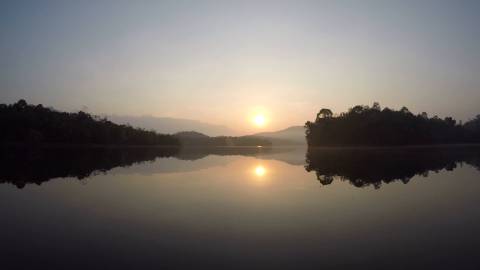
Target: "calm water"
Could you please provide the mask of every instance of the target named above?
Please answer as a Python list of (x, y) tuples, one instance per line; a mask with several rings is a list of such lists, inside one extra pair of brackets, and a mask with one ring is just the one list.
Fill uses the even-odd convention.
[(383, 269), (480, 269), (480, 147), (443, 147), (438, 148), (366, 149), (319, 149), (306, 152), (306, 149), (267, 149), (257, 148), (177, 150), (173, 149), (47, 149), (31, 151), (2, 151), (0, 179), (0, 253), (2, 269), (74, 269), (176, 269), (180, 268), (213, 269), (217, 268), (262, 269), (272, 268)]

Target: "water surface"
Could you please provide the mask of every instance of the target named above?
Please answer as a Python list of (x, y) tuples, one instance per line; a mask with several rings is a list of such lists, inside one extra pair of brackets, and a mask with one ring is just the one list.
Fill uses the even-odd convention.
[(87, 268), (104, 269), (252, 268), (329, 269), (478, 269), (480, 265), (478, 254), (480, 250), (480, 147), (461, 147), (354, 149), (263, 149), (259, 148), (178, 150), (174, 149), (102, 148), (88, 149), (68, 148), (2, 151), (0, 179), (1, 246), (0, 252), (5, 269), (38, 269), (42, 268), (75, 269)]

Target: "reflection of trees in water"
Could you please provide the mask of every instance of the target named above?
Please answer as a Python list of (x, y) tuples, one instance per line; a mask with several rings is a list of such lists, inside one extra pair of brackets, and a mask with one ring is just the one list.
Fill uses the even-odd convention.
[(63, 147), (31, 149), (10, 147), (2, 149), (0, 153), (0, 162), (2, 165), (2, 170), (0, 170), (0, 183), (9, 183), (13, 184), (19, 188), (23, 188), (27, 184), (40, 184), (54, 178), (58, 178), (73, 177), (85, 183), (86, 179), (91, 176), (106, 172), (116, 167), (126, 167), (134, 164), (152, 161), (159, 157), (174, 157), (181, 160), (195, 160), (203, 158), (209, 155), (233, 155), (254, 156), (286, 150), (278, 149), (274, 150), (268, 147), (256, 148), (258, 147), (214, 147), (204, 148), (200, 147), (192, 148), (144, 147)]
[(389, 183), (395, 181), (401, 181), (406, 184), (416, 175), (427, 177), (430, 172), (438, 172), (443, 169), (450, 171), (454, 170), (458, 166), (465, 162), (480, 170), (480, 147), (456, 146), (458, 147), (415, 147), (393, 148), (376, 148), (364, 149), (356, 148), (344, 149), (326, 148), (308, 149), (306, 156), (306, 160), (307, 164), (305, 168), (308, 172), (315, 171), (318, 180), (323, 185), (327, 185), (332, 183), (335, 177), (348, 181), (353, 185), (357, 187), (373, 186), (378, 189), (382, 183)]
[(136, 163), (155, 160), (158, 157), (167, 157), (175, 155), (179, 148), (150, 147), (69, 147), (67, 148), (27, 149), (23, 148), (16, 148), (2, 149), (0, 156), (0, 162), (2, 165), (2, 170), (0, 170), (0, 183), (10, 183), (15, 185), (19, 188), (23, 188), (27, 184), (40, 184), (53, 178), (66, 177), (73, 177), (83, 181), (90, 176), (105, 172), (119, 166), (130, 166)]
[[(40, 184), (54, 178), (72, 177), (84, 182), (88, 177), (105, 172), (117, 167), (126, 167), (136, 164), (155, 160), (162, 157), (174, 157), (180, 160), (198, 160), (210, 155), (229, 156), (233, 155), (252, 156), (267, 156), (276, 159), (274, 154), (292, 151), (288, 148), (224, 147), (200, 148), (202, 147), (181, 149), (175, 148), (151, 147), (57, 147), (55, 148), (27, 149), (23, 148), (9, 148), (0, 150), (0, 162), (2, 166), (0, 173), (0, 183), (11, 183), (21, 188), (28, 184)], [(307, 171), (315, 171), (318, 180), (324, 185), (331, 184), (337, 177), (347, 181), (358, 187), (362, 187), (371, 185), (378, 189), (384, 183), (395, 181), (409, 182), (412, 177), (416, 175), (428, 176), (429, 172), (437, 172), (443, 169), (454, 170), (458, 165), (465, 163), (469, 164), (480, 170), (480, 147), (439, 147), (407, 148), (341, 149), (337, 148), (309, 149), (306, 155), (307, 163), (305, 167)]]

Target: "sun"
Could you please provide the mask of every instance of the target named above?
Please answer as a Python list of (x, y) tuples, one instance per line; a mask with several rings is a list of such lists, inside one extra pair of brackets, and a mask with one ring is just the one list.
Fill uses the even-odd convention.
[(253, 119), (254, 124), (260, 127), (264, 126), (266, 122), (266, 119), (264, 115), (260, 114), (256, 115)]

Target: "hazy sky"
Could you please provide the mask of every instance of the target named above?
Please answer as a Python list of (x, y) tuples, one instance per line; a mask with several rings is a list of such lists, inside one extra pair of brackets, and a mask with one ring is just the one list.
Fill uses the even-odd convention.
[(89, 112), (99, 114), (148, 115), (195, 119), (228, 126), (245, 132), (255, 131), (250, 119), (256, 111), (262, 111), (268, 119), (266, 130), (280, 129), (291, 125), (300, 125), (313, 118), (322, 106), (339, 113), (356, 104), (371, 104), (376, 100), (383, 106), (398, 108), (405, 105), (415, 112), (425, 111), (442, 116), (451, 115), (458, 119), (468, 120), (480, 112), (480, 1), (202, 1), (116, 1), (2, 1), (0, 8), (0, 102), (10, 103), (22, 98), (31, 103), (40, 103), (63, 110), (73, 111), (87, 107)]

